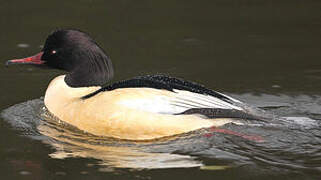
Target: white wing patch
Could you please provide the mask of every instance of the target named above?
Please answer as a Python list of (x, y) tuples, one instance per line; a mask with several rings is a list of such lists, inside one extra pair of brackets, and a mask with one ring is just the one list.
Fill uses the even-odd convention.
[[(142, 98), (126, 100), (120, 101), (119, 104), (135, 109), (143, 111), (165, 114), (177, 114), (182, 113), (187, 110), (194, 108), (211, 108), (230, 109), (243, 110), (242, 108), (222, 100), (213, 96), (195, 93), (189, 91), (173, 89), (174, 92), (169, 92), (169, 95), (160, 94), (147, 98), (142, 97)], [(222, 94), (223, 95), (231, 100), (236, 102), (241, 104), (241, 102), (232, 98)], [(158, 91), (160, 90), (155, 90)]]
[(174, 89), (174, 93), (175, 91), (177, 93), (176, 98), (172, 100), (172, 101), (174, 105), (183, 106), (190, 109), (191, 108), (211, 108), (230, 109), (234, 109), (241, 110), (243, 109), (230, 103), (224, 101), (220, 99), (209, 95), (205, 95), (191, 92), (190, 91), (178, 90)]

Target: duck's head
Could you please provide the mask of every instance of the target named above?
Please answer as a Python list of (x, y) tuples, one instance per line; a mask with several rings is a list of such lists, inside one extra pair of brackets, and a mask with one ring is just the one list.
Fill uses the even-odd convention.
[(111, 61), (109, 57), (89, 35), (78, 30), (69, 30), (59, 30), (55, 31), (47, 37), (45, 44), (41, 52), (33, 56), (21, 59), (16, 59), (7, 61), (7, 65), (14, 64), (31, 64), (41, 66), (46, 66), (52, 68), (63, 70), (70, 72), (65, 76), (65, 81), (70, 87), (76, 87), (101, 86), (109, 81), (113, 76), (113, 69)]

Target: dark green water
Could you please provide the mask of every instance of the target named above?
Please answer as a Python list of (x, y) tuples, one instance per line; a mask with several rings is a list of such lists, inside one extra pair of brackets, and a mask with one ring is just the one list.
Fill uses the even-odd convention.
[[(136, 144), (84, 137), (76, 133), (71, 137), (72, 130), (59, 129), (56, 125), (41, 124), (36, 112), (41, 108), (41, 99), (14, 107), (6, 111), (6, 118), (0, 119), (0, 173), (1, 179), (179, 179), (272, 179), (315, 179), (321, 176), (321, 125), (321, 2), (316, 0), (290, 0), (278, 1), (256, 0), (220, 0), (188, 1), (166, 0), (159, 1), (133, 0), (25, 1), (0, 1), (0, 39), (1, 43), (0, 56), (0, 110), (43, 96), (50, 79), (63, 72), (56, 72), (24, 66), (5, 68), (5, 60), (32, 55), (38, 52), (46, 37), (52, 30), (63, 27), (80, 29), (92, 35), (97, 41), (111, 56), (116, 72), (115, 81), (143, 74), (163, 73), (198, 82), (218, 91), (227, 93), (248, 103), (263, 107), (269, 111), (286, 117), (302, 117), (282, 124), (281, 128), (261, 128), (246, 129), (239, 127), (227, 127), (241, 132), (259, 134), (267, 140), (263, 143), (255, 142), (226, 135), (208, 138), (202, 136), (184, 137), (168, 142), (158, 142), (143, 144)], [(231, 166), (224, 170), (204, 170), (200, 166)], [(68, 142), (55, 134), (62, 131), (69, 140), (74, 136), (82, 140)], [(104, 146), (95, 144), (102, 141)], [(66, 156), (58, 156), (60, 151)], [(31, 123), (22, 125), (16, 122)]]

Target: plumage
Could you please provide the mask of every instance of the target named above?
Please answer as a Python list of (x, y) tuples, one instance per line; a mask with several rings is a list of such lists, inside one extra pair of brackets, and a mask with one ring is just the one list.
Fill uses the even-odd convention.
[(206, 88), (202, 85), (177, 78), (161, 75), (155, 75), (141, 76), (103, 86), (113, 77), (113, 70), (110, 58), (88, 34), (77, 30), (56, 30), (48, 37), (42, 50), (39, 54), (28, 58), (7, 61), (7, 64), (21, 63), (26, 64), (36, 64), (66, 71), (69, 73), (57, 77), (51, 81), (46, 91), (44, 102), (49, 112), (61, 120), (89, 133), (96, 135), (135, 140), (151, 139), (183, 133), (213, 126), (220, 126), (232, 122), (234, 118), (256, 118), (243, 109), (243, 103), (221, 93)]
[(152, 88), (121, 88), (99, 93), (89, 98), (83, 99), (79, 97), (97, 91), (101, 87), (81, 88), (73, 88), (68, 86), (64, 81), (65, 76), (57, 76), (50, 84), (46, 92), (45, 99), (45, 104), (49, 111), (58, 118), (80, 129), (93, 134), (101, 136), (109, 136), (124, 139), (138, 140), (160, 138), (160, 137), (169, 136), (208, 127), (217, 126), (232, 122), (232, 119), (227, 118), (209, 119), (204, 117), (199, 114), (191, 114), (187, 115), (181, 114), (176, 114), (184, 112), (187, 108), (182, 109), (174, 105), (170, 105), (171, 99), (175, 99), (176, 93), (171, 91)]

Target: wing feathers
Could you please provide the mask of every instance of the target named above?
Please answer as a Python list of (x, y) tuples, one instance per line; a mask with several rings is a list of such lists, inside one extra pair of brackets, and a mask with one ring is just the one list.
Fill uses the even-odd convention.
[[(243, 110), (242, 108), (217, 98), (209, 95), (205, 95), (191, 92), (182, 90), (178, 90), (174, 89), (174, 91), (176, 94), (172, 100), (169, 100), (175, 102), (176, 104), (180, 104), (181, 103), (186, 105), (186, 104), (190, 105), (190, 108), (213, 108), (228, 109), (232, 109)], [(239, 103), (241, 101), (235, 101)]]
[[(243, 111), (243, 109), (233, 104), (210, 95), (202, 94), (195, 93), (183, 90), (179, 90), (175, 89), (172, 91), (152, 89), (153, 88), (133, 88), (129, 90), (132, 94), (127, 97), (122, 98), (122, 100), (117, 102), (128, 107), (133, 108), (139, 110), (157, 113), (166, 114), (179, 114), (187, 111), (191, 109), (217, 109), (234, 110)], [(135, 99), (131, 98), (135, 96)]]

